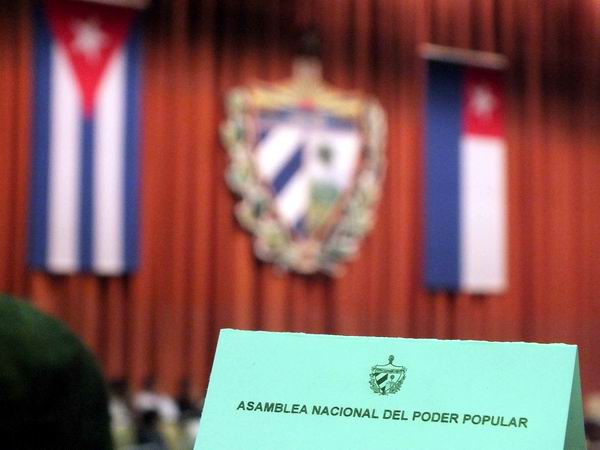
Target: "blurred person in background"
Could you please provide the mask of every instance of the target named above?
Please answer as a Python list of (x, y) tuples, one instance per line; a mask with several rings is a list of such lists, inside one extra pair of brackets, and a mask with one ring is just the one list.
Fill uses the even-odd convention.
[(177, 405), (181, 419), (190, 418), (196, 418), (200, 416), (200, 409), (199, 405), (193, 402), (191, 398), (190, 389), (191, 385), (189, 379), (182, 379), (179, 386), (179, 390), (177, 395), (176, 400)]
[(198, 431), (199, 421), (202, 409), (202, 402), (193, 402), (191, 394), (191, 384), (189, 379), (182, 379), (179, 386), (179, 390), (176, 399), (180, 414), (180, 425), (182, 445), (183, 448), (192, 448)]
[(588, 448), (590, 450), (600, 450), (600, 393), (592, 393), (586, 397), (584, 405), (585, 419), (585, 431)]
[(159, 428), (159, 422), (160, 420), (158, 412), (154, 410), (148, 410), (141, 413), (137, 433), (137, 443), (145, 450), (169, 450), (169, 447)]
[(153, 376), (149, 376), (144, 381), (142, 390), (136, 393), (133, 399), (133, 407), (136, 413), (141, 414), (148, 411), (156, 411), (163, 422), (170, 423), (176, 423), (179, 418), (179, 411), (175, 400), (171, 397), (165, 394), (159, 393), (156, 389), (156, 384)]
[(128, 427), (132, 425), (132, 415), (129, 403), (129, 399), (128, 384), (126, 380), (120, 379), (118, 380), (114, 380), (109, 384), (110, 390), (109, 389), (110, 398), (110, 412), (112, 425), (120, 428), (123, 427)]
[(0, 295), (0, 448), (15, 450), (67, 450), (71, 449), (112, 450), (107, 390), (96, 360), (78, 338), (58, 321), (38, 311), (26, 302)]
[(115, 445), (118, 449), (135, 442), (134, 419), (130, 403), (130, 397), (128, 383), (125, 379), (118, 379), (110, 382), (109, 387), (110, 400), (109, 404), (111, 420), (111, 426), (113, 438)]

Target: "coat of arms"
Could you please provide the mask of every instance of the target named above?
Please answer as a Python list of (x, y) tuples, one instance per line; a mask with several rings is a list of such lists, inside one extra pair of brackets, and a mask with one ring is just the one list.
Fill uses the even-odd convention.
[(307, 274), (319, 272), (335, 274), (341, 262), (351, 257), (357, 252), (360, 241), (372, 226), (375, 207), (379, 198), (384, 167), (385, 116), (382, 109), (375, 100), (331, 88), (320, 80), (320, 66), (315, 60), (301, 60), (295, 68), (295, 75), (291, 80), (280, 83), (261, 83), (245, 88), (238, 88), (229, 93), (226, 102), (228, 117), (222, 128), (222, 136), (230, 157), (227, 179), (231, 189), (242, 197), (236, 208), (236, 215), (241, 224), (255, 235), (255, 253), (262, 260), (274, 263), (281, 268)]
[(376, 394), (385, 395), (393, 394), (399, 391), (405, 379), (407, 369), (402, 366), (393, 365), (394, 356), (390, 354), (388, 364), (382, 365), (376, 365), (372, 367), (370, 378), (370, 387)]

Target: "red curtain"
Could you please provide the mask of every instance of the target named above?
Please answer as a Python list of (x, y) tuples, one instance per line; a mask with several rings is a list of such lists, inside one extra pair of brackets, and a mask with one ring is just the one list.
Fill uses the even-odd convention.
[[(227, 327), (345, 334), (579, 343), (584, 390), (600, 390), (600, 313), (600, 25), (600, 3), (595, 0), (248, 0), (155, 1), (145, 16), (144, 118), (141, 241), (141, 268), (131, 277), (57, 276), (30, 272), (25, 265), (31, 122), (31, 5), (26, 2), (0, 2), (0, 290), (32, 299), (36, 305), (66, 321), (96, 352), (110, 377), (125, 376), (137, 383), (147, 374), (155, 374), (162, 389), (173, 391), (181, 378), (190, 378), (199, 397), (205, 387), (219, 328)], [(224, 118), (223, 96), (230, 88), (258, 80), (279, 80), (289, 75), (297, 38), (294, 30), (313, 25), (320, 31), (325, 78), (338, 87), (366, 91), (380, 98), (389, 118), (388, 169), (376, 226), (341, 279), (283, 274), (254, 258), (250, 236), (237, 225), (232, 212), (236, 200), (224, 183), (227, 155), (219, 140), (218, 129)], [(424, 65), (416, 49), (424, 42), (498, 52), (508, 55), (508, 101), (510, 288), (505, 295), (494, 297), (426, 293), (422, 284), (423, 97)]]

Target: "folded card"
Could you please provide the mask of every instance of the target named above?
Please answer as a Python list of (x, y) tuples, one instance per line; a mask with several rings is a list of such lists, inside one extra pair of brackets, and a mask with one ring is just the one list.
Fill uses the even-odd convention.
[(241, 331), (228, 329), (221, 331), (196, 443), (195, 450), (401, 450), (585, 450), (577, 348), (571, 345), (360, 337)]

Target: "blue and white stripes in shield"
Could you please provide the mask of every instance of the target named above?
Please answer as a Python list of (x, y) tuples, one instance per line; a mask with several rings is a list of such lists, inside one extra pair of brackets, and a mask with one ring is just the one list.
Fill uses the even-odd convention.
[(303, 143), (298, 145), (295, 151), (283, 167), (276, 176), (272, 184), (272, 189), (277, 196), (282, 191), (301, 168), (303, 159), (303, 153), (306, 145)]

